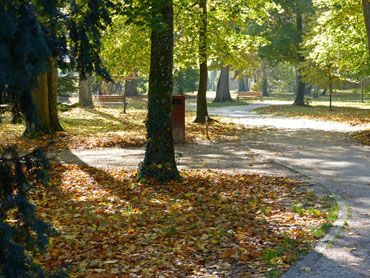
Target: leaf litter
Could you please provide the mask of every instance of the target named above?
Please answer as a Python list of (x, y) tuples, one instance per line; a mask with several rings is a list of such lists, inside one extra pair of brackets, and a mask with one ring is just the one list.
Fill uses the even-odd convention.
[[(146, 184), (138, 182), (135, 178), (136, 172), (122, 169), (109, 169), (86, 166), (54, 164), (50, 174), (50, 185), (46, 188), (37, 187), (32, 197), (37, 205), (39, 216), (53, 225), (57, 233), (51, 240), (47, 253), (37, 258), (44, 268), (51, 270), (60, 267), (66, 269), (72, 277), (227, 277), (233, 274), (243, 277), (257, 277), (266, 276), (286, 271), (292, 263), (309, 250), (315, 239), (312, 230), (327, 222), (327, 209), (319, 200), (307, 195), (301, 188), (301, 184), (295, 181), (283, 178), (238, 174), (231, 175), (212, 171), (182, 171), (183, 180), (160, 185), (150, 181)], [(300, 209), (298, 213), (294, 205), (298, 202), (303, 205), (309, 198), (315, 205), (315, 213)]]

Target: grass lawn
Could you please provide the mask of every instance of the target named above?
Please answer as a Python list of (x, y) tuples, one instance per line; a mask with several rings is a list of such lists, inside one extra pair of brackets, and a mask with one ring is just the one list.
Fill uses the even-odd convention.
[(235, 101), (223, 102), (212, 102), (214, 101), (208, 102), (208, 107), (219, 107), (236, 106), (241, 106), (248, 105), (251, 103), (245, 100), (238, 100), (240, 101), (233, 100)]
[[(22, 151), (28, 150), (37, 147), (44, 146), (49, 142), (53, 143), (51, 147), (55, 150), (68, 149), (82, 149), (112, 147), (129, 147), (144, 146), (146, 138), (145, 134), (146, 102), (143, 100), (131, 100), (129, 109), (127, 114), (124, 114), (121, 106), (113, 107), (108, 107), (82, 108), (77, 107), (65, 110), (65, 106), (59, 114), (61, 123), (66, 132), (62, 132), (55, 135), (34, 139), (23, 138), (22, 134), (25, 128), (23, 124), (13, 125), (8, 123), (0, 124), (0, 147), (10, 144), (18, 144)], [(209, 132), (212, 141), (231, 141), (238, 140), (246, 129), (240, 125), (223, 123), (221, 118), (214, 117), (217, 121), (210, 123)], [(192, 122), (195, 117), (195, 113), (191, 112), (186, 112), (186, 138), (187, 142), (203, 141), (207, 140), (204, 125), (196, 124)]]
[(38, 188), (33, 197), (40, 217), (54, 226), (58, 234), (52, 238), (48, 251), (37, 259), (48, 270), (63, 266), (73, 277), (178, 277), (194, 275), (204, 277), (220, 276), (227, 277), (236, 272), (239, 277), (258, 277), (275, 276), (287, 270), (292, 263), (310, 250), (313, 240), (324, 235), (336, 213), (336, 207), (331, 198), (318, 198), (311, 192), (303, 193), (298, 183), (284, 178), (262, 177), (258, 175), (226, 175), (219, 172), (205, 171), (182, 171), (182, 182), (160, 185), (155, 183), (143, 184), (135, 180), (135, 172), (130, 172), (123, 169), (106, 169), (83, 166), (54, 164), (52, 168), (50, 184), (47, 188)]
[[(361, 102), (361, 97), (360, 93), (354, 93), (351, 91), (341, 91), (333, 94), (333, 106), (343, 107), (366, 108), (370, 108), (370, 93), (365, 94), (364, 103)], [(275, 95), (264, 97), (264, 101), (287, 101), (293, 103), (295, 97), (294, 94), (282, 94), (278, 95)], [(329, 96), (321, 96), (317, 99), (307, 96), (305, 98), (309, 103), (309, 105), (314, 106), (329, 106)]]
[(335, 121), (349, 123), (353, 125), (364, 124), (370, 124), (370, 107), (368, 108), (341, 107), (335, 106), (333, 107), (333, 111), (329, 111), (329, 108), (326, 106), (307, 106), (301, 107), (289, 105), (273, 105), (271, 106), (264, 107), (254, 110), (258, 113), (263, 114), (267, 114), (275, 116), (294, 117), (302, 117), (307, 118), (324, 120), (331, 121)]

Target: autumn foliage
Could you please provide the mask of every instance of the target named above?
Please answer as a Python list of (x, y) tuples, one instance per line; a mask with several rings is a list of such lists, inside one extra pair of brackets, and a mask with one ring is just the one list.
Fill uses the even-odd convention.
[[(72, 277), (156, 277), (160, 275), (167, 277), (179, 277), (191, 275), (206, 276), (216, 275), (229, 276), (236, 273), (241, 277), (252, 276), (259, 277), (268, 275), (272, 270), (278, 272), (285, 271), (300, 255), (308, 250), (313, 239), (312, 228), (327, 222), (326, 208), (315, 196), (300, 191), (300, 184), (289, 179), (254, 175), (228, 175), (220, 172), (204, 171), (186, 171), (181, 173), (183, 180), (162, 185), (150, 182), (146, 185), (135, 180), (136, 172), (119, 169), (102, 169), (89, 166), (65, 165), (54, 165), (50, 177), (50, 187), (46, 189), (40, 188), (34, 198), (41, 218), (53, 224), (59, 235), (52, 238), (48, 252), (38, 258), (47, 270), (60, 266), (68, 270)], [(294, 208), (295, 202), (302, 202), (304, 207), (298, 213)], [(305, 209), (305, 205), (311, 206), (316, 202), (315, 209)]]

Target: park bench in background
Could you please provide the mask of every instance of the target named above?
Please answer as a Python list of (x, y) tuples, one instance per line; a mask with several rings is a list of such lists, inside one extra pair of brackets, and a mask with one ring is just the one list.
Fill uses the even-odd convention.
[(262, 92), (256, 91), (250, 91), (248, 92), (238, 92), (237, 98), (238, 102), (240, 99), (260, 99), (258, 100), (263, 101), (263, 97)]
[(120, 95), (98, 95), (100, 96), (96, 96), (95, 99), (97, 102), (104, 103), (115, 103), (120, 102), (118, 103), (123, 103), (124, 99), (124, 96)]

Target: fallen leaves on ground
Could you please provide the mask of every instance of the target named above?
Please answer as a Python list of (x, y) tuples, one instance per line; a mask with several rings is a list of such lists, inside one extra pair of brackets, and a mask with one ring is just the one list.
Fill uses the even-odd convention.
[[(1, 138), (0, 147), (9, 144), (17, 144), (21, 151), (29, 151), (34, 148), (50, 145), (50, 148), (54, 151), (66, 149), (86, 149), (112, 147), (134, 147), (143, 146), (146, 141), (146, 132), (145, 127), (146, 111), (142, 110), (130, 110), (128, 114), (124, 114), (121, 108), (108, 107), (82, 108), (77, 107), (70, 110), (60, 113), (61, 124), (67, 132), (60, 132), (52, 136), (43, 136), (35, 139), (23, 138), (22, 135), (24, 129), (23, 125), (0, 124), (0, 134)], [(212, 141), (232, 141), (239, 140), (241, 136), (246, 129), (241, 125), (229, 123), (223, 123), (221, 118), (217, 117), (217, 121), (211, 122), (209, 128), (209, 135)], [(205, 125), (196, 124), (192, 122), (196, 115), (191, 112), (186, 112), (186, 141), (189, 143), (203, 141), (207, 140)]]
[(352, 134), (352, 138), (355, 138), (353, 139), (361, 144), (365, 145), (370, 146), (370, 130), (363, 130), (365, 131), (356, 132)]
[(302, 107), (289, 105), (275, 105), (259, 108), (255, 111), (262, 114), (269, 114), (275, 116), (300, 117), (330, 121), (334, 121), (348, 123), (353, 125), (370, 124), (370, 109), (365, 109), (349, 107), (333, 107), (333, 111), (329, 111), (329, 107), (325, 106), (306, 106)]
[[(72, 277), (228, 277), (232, 275), (239, 277), (258, 277), (272, 275), (286, 270), (300, 255), (308, 250), (313, 240), (312, 229), (326, 222), (326, 210), (316, 199), (301, 191), (298, 183), (285, 178), (263, 177), (256, 175), (227, 175), (219, 172), (207, 171), (182, 171), (183, 180), (162, 185), (156, 184), (143, 184), (135, 181), (135, 172), (118, 169), (104, 169), (87, 166), (67, 165), (56, 164), (50, 174), (50, 184), (46, 189), (38, 188), (33, 197), (37, 205), (39, 216), (54, 226), (58, 234), (52, 238), (48, 251), (37, 259), (47, 269), (61, 267), (68, 270)], [(295, 212), (293, 203), (300, 202), (304, 204), (310, 199), (315, 206), (314, 214), (305, 209)]]

